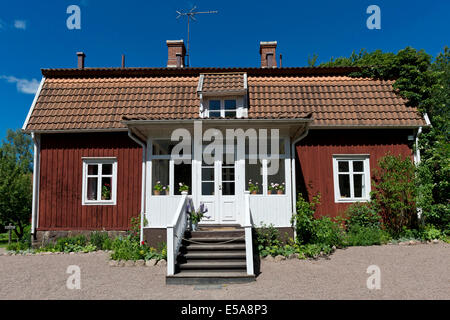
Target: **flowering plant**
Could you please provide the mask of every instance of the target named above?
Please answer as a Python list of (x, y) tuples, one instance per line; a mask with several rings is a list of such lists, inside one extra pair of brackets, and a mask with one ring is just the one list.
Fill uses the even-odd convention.
[(269, 190), (279, 190), (284, 191), (285, 187), (285, 183), (280, 184), (278, 183), (270, 183), (270, 185), (268, 187)]
[(157, 181), (154, 187), (154, 190), (157, 191), (162, 191), (164, 187), (161, 183), (160, 181)]
[(106, 183), (102, 186), (102, 200), (110, 200), (111, 198), (111, 188), (110, 184)]
[(251, 179), (250, 179), (248, 183), (248, 188), (250, 192), (255, 192), (256, 194), (259, 190), (259, 186), (258, 182), (253, 183)]
[(189, 191), (189, 186), (185, 184), (182, 182), (180, 182), (179, 185), (179, 191), (181, 192), (185, 191)]
[[(197, 211), (193, 210), (192, 210), (189, 212), (190, 218), (192, 224), (195, 225), (204, 217), (205, 217), (205, 214), (208, 210), (205, 206), (204, 203), (201, 203), (199, 208)], [(207, 215), (206, 217), (209, 218)]]

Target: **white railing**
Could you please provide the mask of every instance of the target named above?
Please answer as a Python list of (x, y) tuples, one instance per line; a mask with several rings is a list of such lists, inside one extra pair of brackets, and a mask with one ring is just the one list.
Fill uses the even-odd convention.
[(248, 275), (254, 275), (253, 255), (252, 222), (250, 210), (250, 192), (245, 190), (244, 195), (244, 222), (243, 226), (245, 231), (246, 256), (246, 266)]
[(175, 266), (177, 257), (185, 231), (187, 227), (188, 221), (188, 204), (192, 207), (192, 201), (185, 191), (184, 191), (180, 200), (176, 211), (172, 221), (167, 226), (167, 275), (174, 275), (175, 270)]

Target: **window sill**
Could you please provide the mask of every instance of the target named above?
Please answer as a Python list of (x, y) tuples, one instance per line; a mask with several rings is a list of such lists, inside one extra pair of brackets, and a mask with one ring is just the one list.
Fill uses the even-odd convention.
[(110, 206), (115, 205), (117, 204), (113, 201), (97, 201), (93, 202), (83, 202), (82, 205), (91, 206), (99, 206), (108, 205)]
[(370, 200), (371, 199), (362, 198), (359, 198), (355, 199), (339, 199), (335, 200), (335, 203), (348, 203), (365, 202), (369, 202)]

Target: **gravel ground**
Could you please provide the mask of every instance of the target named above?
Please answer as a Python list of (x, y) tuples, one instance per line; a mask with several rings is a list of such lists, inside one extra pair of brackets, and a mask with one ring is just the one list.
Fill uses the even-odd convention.
[[(421, 244), (408, 246), (392, 245), (364, 247), (354, 247), (338, 250), (328, 258), (321, 258), (317, 260), (287, 260), (279, 262), (262, 261), (261, 272), (256, 282), (245, 284), (216, 285), (210, 286), (165, 285), (165, 268), (161, 266), (147, 267), (109, 267), (107, 260), (109, 256), (105, 253), (73, 254), (26, 256), (0, 256), (0, 299), (213, 299), (342, 299), (450, 299), (450, 244), (441, 243), (437, 244)], [(368, 265), (378, 265), (381, 271), (381, 290), (368, 290), (365, 282), (369, 276), (366, 272)], [(68, 265), (78, 265), (81, 270), (81, 290), (67, 290), (66, 281), (69, 276), (66, 272)]]

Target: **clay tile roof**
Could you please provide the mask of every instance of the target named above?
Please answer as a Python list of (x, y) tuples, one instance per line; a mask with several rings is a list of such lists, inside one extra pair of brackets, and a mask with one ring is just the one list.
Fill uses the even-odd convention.
[(208, 74), (200, 74), (199, 85), (199, 91), (203, 93), (218, 93), (231, 92), (242, 91), (246, 89), (247, 85), (246, 80), (247, 78), (245, 73), (210, 73)]
[[(59, 69), (54, 77), (48, 72), (26, 126), (25, 131), (104, 130), (126, 130), (125, 119), (162, 120), (198, 119), (200, 101), (197, 93), (201, 72), (190, 70), (184, 71), (177, 75), (173, 71), (155, 70), (148, 74), (139, 69), (137, 74), (125, 74), (118, 70), (88, 71), (89, 76), (82, 76), (84, 73), (70, 69), (67, 74)], [(273, 119), (304, 118), (311, 114), (314, 120), (311, 126), (384, 126), (415, 127), (425, 125), (425, 121), (415, 108), (406, 106), (406, 101), (393, 92), (392, 81), (357, 78), (337, 74), (333, 75), (318, 74), (309, 76), (310, 69), (306, 74), (298, 74), (297, 69), (283, 71), (284, 68), (271, 71), (254, 69), (247, 69), (249, 119)], [(231, 70), (229, 74), (223, 74), (225, 69), (220, 69), (215, 73), (204, 73), (203, 90), (229, 90), (243, 89), (244, 73), (239, 70)]]

